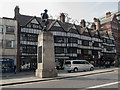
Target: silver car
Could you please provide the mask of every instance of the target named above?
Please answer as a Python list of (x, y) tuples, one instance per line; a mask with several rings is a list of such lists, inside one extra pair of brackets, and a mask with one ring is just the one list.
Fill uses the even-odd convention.
[(73, 72), (82, 71), (87, 71), (88, 70), (93, 71), (94, 70), (94, 66), (91, 64), (86, 60), (66, 60), (65, 65), (65, 70), (69, 71), (67, 72), (75, 71)]

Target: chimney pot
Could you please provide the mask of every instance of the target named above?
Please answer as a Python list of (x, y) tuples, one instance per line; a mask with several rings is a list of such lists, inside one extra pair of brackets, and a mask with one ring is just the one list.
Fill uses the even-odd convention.
[(91, 29), (96, 30), (96, 26), (95, 23), (92, 23)]
[(106, 18), (111, 17), (111, 12), (107, 12), (106, 14)]
[(62, 13), (60, 15), (60, 20), (61, 22), (65, 22), (65, 15), (66, 14)]
[(80, 23), (82, 27), (86, 27), (86, 23), (84, 19), (82, 19)]
[(100, 30), (100, 20), (98, 18), (97, 21), (96, 30)]
[(93, 22), (97, 22), (97, 18), (92, 19), (95, 21)]
[(14, 17), (16, 20), (17, 15), (21, 14), (18, 12), (20, 11), (19, 6), (16, 6), (14, 10), (14, 13), (15, 17)]

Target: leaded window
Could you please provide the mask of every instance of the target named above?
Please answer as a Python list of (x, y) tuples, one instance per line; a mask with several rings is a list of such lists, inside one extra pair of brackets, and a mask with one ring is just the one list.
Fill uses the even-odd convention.
[(76, 43), (77, 44), (78, 43), (78, 39), (76, 38), (68, 38), (68, 42), (71, 43)]
[(54, 36), (54, 42), (57, 43), (64, 43), (65, 39), (64, 41), (64, 37), (60, 37), (56, 36), (55, 38)]
[(87, 46), (89, 46), (89, 41), (87, 41), (83, 40), (82, 43), (82, 45)]
[(55, 47), (55, 53), (58, 54), (63, 54), (64, 52), (64, 48), (60, 47)]

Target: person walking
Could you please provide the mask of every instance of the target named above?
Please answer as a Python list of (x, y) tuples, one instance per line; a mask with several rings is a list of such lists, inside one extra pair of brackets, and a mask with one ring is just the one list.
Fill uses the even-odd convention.
[(16, 65), (14, 65), (14, 74), (16, 74)]

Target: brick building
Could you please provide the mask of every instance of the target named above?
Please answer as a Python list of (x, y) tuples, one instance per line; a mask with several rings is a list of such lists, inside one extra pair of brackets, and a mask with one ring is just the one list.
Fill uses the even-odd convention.
[(105, 14), (107, 15), (99, 19), (100, 21), (101, 29), (102, 31), (106, 31), (107, 29), (108, 33), (109, 34), (111, 35), (112, 33), (115, 39), (116, 49), (117, 51), (116, 52), (117, 56), (120, 56), (120, 39), (119, 41), (120, 37), (120, 12), (110, 13), (112, 12), (108, 12)]

